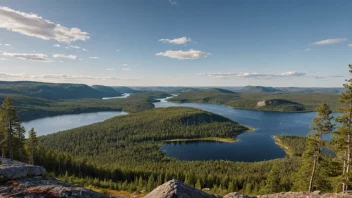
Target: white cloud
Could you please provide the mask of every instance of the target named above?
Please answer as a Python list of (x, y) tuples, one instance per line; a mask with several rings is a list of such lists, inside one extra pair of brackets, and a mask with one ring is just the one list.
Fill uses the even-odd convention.
[(207, 76), (217, 78), (224, 78), (228, 77), (243, 78), (267, 78), (265, 79), (271, 78), (290, 77), (301, 77), (306, 75), (305, 73), (299, 72), (286, 72), (278, 74), (274, 74), (256, 73), (239, 72), (229, 73), (224, 73), (218, 72), (220, 73), (201, 73), (197, 75), (203, 76)]
[(10, 47), (12, 45), (8, 44), (4, 44), (4, 46)]
[(53, 61), (46, 56), (48, 55), (42, 54), (33, 54), (17, 53), (12, 53), (4, 52), (0, 51), (0, 55), (14, 57), (25, 60), (39, 61), (44, 62), (51, 62)]
[(312, 49), (311, 48), (307, 48), (303, 51), (312, 51)]
[(191, 49), (187, 51), (178, 50), (178, 51), (167, 50), (169, 51), (161, 52), (157, 53), (156, 56), (163, 56), (171, 58), (182, 59), (194, 59), (205, 58), (212, 54), (196, 50)]
[(91, 59), (100, 59), (100, 57), (88, 57)]
[(72, 45), (70, 45), (64, 48), (68, 49), (72, 48), (75, 49), (80, 49), (80, 47), (78, 46)]
[(348, 40), (347, 38), (336, 38), (332, 39), (328, 39), (319, 41), (312, 43), (312, 45), (323, 45), (334, 44), (344, 42)]
[(11, 31), (19, 33), (23, 35), (30, 36), (46, 40), (55, 40), (59, 42), (63, 42), (68, 43), (75, 41), (80, 40), (84, 41), (90, 38), (89, 33), (81, 31), (80, 29), (75, 27), (71, 28), (66, 27), (59, 24), (56, 24), (37, 15), (33, 13), (28, 13), (17, 11), (7, 7), (0, 7), (0, 27)]
[(62, 58), (67, 59), (74, 60), (78, 57), (75, 55), (71, 55), (57, 54), (53, 54), (53, 57), (56, 58)]
[(186, 37), (180, 37), (182, 38), (168, 39), (159, 39), (159, 41), (164, 43), (179, 44), (184, 44), (191, 41), (191, 39)]
[(105, 70), (110, 71), (115, 71), (115, 68), (105, 68)]
[(4, 58), (0, 58), (1, 61), (5, 61), (9, 59)]
[(127, 66), (129, 65), (125, 63), (124, 65), (123, 63), (123, 66)]
[(87, 76), (82, 76), (78, 75), (78, 76), (73, 75), (59, 74), (49, 74), (35, 75), (31, 75), (24, 73), (17, 74), (5, 73), (0, 73), (0, 78), (18, 78), (25, 79), (40, 80), (45, 80), (49, 79), (54, 80), (125, 80), (115, 77), (105, 77)]
[(77, 60), (81, 61), (84, 59), (81, 58)]
[(132, 69), (130, 68), (122, 68), (123, 71), (130, 71)]
[(82, 51), (88, 52), (88, 50), (84, 48), (82, 48)]
[(352, 47), (352, 44), (349, 44), (348, 47)]
[(52, 46), (57, 47), (59, 48), (61, 46), (58, 44), (56, 44)]
[(116, 50), (118, 52), (121, 50)]
[(175, 1), (169, 0), (170, 4), (175, 5), (178, 3), (174, 0)]

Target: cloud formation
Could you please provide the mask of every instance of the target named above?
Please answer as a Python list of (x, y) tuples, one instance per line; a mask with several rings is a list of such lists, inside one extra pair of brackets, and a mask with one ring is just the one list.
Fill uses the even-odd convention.
[(352, 44), (349, 44), (348, 47), (352, 47)]
[(312, 49), (311, 48), (307, 48), (303, 51), (312, 51)]
[(59, 48), (61, 46), (58, 44), (56, 44), (52, 46), (57, 47)]
[(70, 45), (64, 48), (68, 49), (72, 48), (75, 49), (80, 49), (80, 47), (78, 46), (72, 45)]
[(100, 57), (88, 57), (91, 59), (100, 59)]
[(157, 56), (163, 56), (171, 58), (180, 59), (196, 59), (205, 58), (212, 54), (205, 52), (204, 52), (197, 50), (191, 49), (187, 51), (180, 50), (176, 51), (168, 50), (164, 52), (160, 52), (155, 54)]
[(335, 44), (347, 41), (349, 39), (345, 38), (336, 38), (332, 39), (328, 39), (319, 41), (312, 43), (312, 45), (322, 45)]
[(180, 37), (182, 38), (168, 39), (159, 39), (159, 41), (164, 43), (179, 44), (184, 44), (191, 41), (191, 39), (186, 37)]
[(53, 57), (56, 58), (61, 58), (73, 60), (77, 59), (77, 56), (75, 55), (71, 55), (57, 54), (53, 54)]
[(218, 72), (220, 73), (201, 73), (197, 75), (203, 76), (207, 76), (215, 78), (225, 78), (229, 77), (242, 78), (257, 78), (268, 79), (273, 78), (292, 77), (301, 77), (306, 75), (306, 73), (298, 72), (286, 72), (278, 74), (274, 74), (256, 73), (239, 72), (229, 73), (224, 73)]
[(122, 68), (123, 71), (130, 71), (132, 69), (130, 68)]
[(6, 56), (20, 58), (18, 59), (28, 60), (44, 62), (51, 62), (53, 61), (46, 56), (48, 55), (42, 54), (33, 54), (17, 53), (11, 53), (0, 51), (0, 55)]
[(33, 80), (41, 79), (45, 80), (49, 79), (56, 80), (125, 80), (115, 77), (104, 77), (86, 76), (80, 76), (61, 74), (49, 74), (35, 75), (31, 75), (24, 73), (17, 74), (5, 73), (0, 73), (0, 78), (12, 78), (31, 79), (35, 79)]
[(33, 13), (28, 13), (17, 11), (7, 7), (0, 7), (0, 28), (2, 28), (28, 36), (34, 37), (46, 40), (55, 40), (59, 42), (69, 43), (75, 41), (80, 40), (84, 41), (90, 38), (89, 33), (81, 31), (80, 29), (75, 27), (71, 28), (66, 27), (55, 23), (45, 19)]
[(105, 68), (105, 70), (110, 71), (114, 71), (116, 69), (114, 68)]

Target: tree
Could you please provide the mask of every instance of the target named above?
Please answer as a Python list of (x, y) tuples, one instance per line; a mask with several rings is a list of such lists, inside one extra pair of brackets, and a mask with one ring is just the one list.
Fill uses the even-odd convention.
[(24, 127), (18, 123), (17, 123), (15, 127), (14, 134), (13, 133), (14, 143), (14, 147), (18, 148), (17, 149), (17, 151), (16, 156), (18, 160), (23, 161), (23, 157), (24, 145), (25, 135), (26, 131)]
[[(1, 107), (0, 116), (1, 130), (7, 141), (7, 147), (8, 157), (13, 160), (13, 137), (16, 124), (17, 125), (19, 125), (19, 119), (17, 115), (16, 110), (13, 104), (11, 97), (6, 97)], [(3, 150), (6, 150), (5, 146), (3, 144)]]
[(295, 181), (293, 189), (300, 191), (313, 191), (313, 185), (319, 186), (320, 180), (325, 178), (321, 176), (324, 172), (321, 166), (322, 155), (322, 151), (324, 144), (323, 136), (332, 133), (334, 126), (331, 121), (333, 119), (332, 112), (326, 103), (322, 102), (321, 106), (316, 110), (317, 114), (317, 117), (313, 118), (313, 124), (311, 127), (311, 131), (308, 135), (306, 142), (306, 147), (303, 153), (301, 162), (300, 167), (298, 171), (295, 176)]
[(154, 186), (154, 178), (152, 174), (151, 174), (148, 179), (147, 188), (148, 191), (152, 191)]
[(198, 177), (196, 184), (195, 183), (195, 188), (199, 189), (200, 191), (202, 188), (201, 183), (199, 178)]
[(280, 173), (279, 166), (276, 164), (275, 163), (270, 171), (266, 181), (265, 191), (268, 193), (279, 192), (280, 190)]
[[(342, 166), (341, 185), (342, 183), (342, 192), (345, 192), (347, 189), (347, 185), (350, 179), (349, 177), (351, 165), (351, 151), (352, 143), (351, 139), (352, 133), (352, 78), (348, 80), (347, 79), (345, 85), (344, 83), (345, 92), (342, 93), (340, 97), (340, 102), (342, 106), (341, 110), (342, 114), (335, 120), (340, 124), (337, 131), (334, 133), (333, 142), (335, 149), (336, 156), (340, 159)], [(352, 76), (352, 65), (349, 65), (349, 72)]]
[(34, 129), (33, 127), (29, 132), (29, 136), (27, 141), (26, 142), (27, 150), (29, 155), (29, 159), (31, 164), (34, 164), (34, 157), (36, 153), (38, 145), (38, 142), (35, 130)]

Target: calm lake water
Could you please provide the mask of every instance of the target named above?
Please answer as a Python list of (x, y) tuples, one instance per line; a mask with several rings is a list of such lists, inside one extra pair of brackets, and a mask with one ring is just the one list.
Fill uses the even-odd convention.
[(254, 127), (256, 130), (252, 132), (246, 132), (238, 136), (237, 135), (238, 142), (232, 143), (210, 142), (177, 142), (167, 143), (162, 146), (161, 150), (165, 151), (166, 155), (171, 157), (175, 157), (182, 160), (220, 160), (243, 161), (250, 162), (268, 160), (277, 158), (281, 158), (285, 156), (283, 149), (276, 145), (272, 137), (274, 135), (287, 135), (306, 136), (310, 130), (309, 128), (316, 113), (312, 112), (308, 113), (293, 113), (271, 112), (233, 109), (222, 105), (194, 103), (173, 103), (163, 100), (158, 103), (154, 103), (155, 106), (161, 108), (163, 107), (178, 106), (192, 107), (218, 114), (233, 120), (243, 125)]
[(60, 115), (61, 116), (48, 117), (34, 120), (26, 122), (22, 122), (22, 125), (26, 128), (26, 132), (27, 131), (34, 127), (36, 132), (38, 136), (45, 135), (53, 133), (78, 127), (95, 123), (100, 122), (115, 116), (125, 115), (128, 113), (121, 111), (123, 112), (117, 111), (108, 111), (106, 112), (84, 113), (80, 114)]
[(129, 97), (131, 94), (132, 93), (124, 93), (120, 96), (114, 97), (107, 97), (101, 98), (104, 100), (112, 99), (125, 98)]

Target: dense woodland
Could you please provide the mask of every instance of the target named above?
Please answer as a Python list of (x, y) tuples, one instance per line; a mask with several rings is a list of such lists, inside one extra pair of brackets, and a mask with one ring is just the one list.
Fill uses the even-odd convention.
[[(270, 111), (293, 112), (306, 112), (313, 111), (318, 108), (322, 101), (326, 101), (330, 108), (335, 111), (340, 107), (340, 103), (338, 102), (339, 94), (323, 90), (319, 93), (319, 88), (316, 92), (294, 91), (288, 91), (262, 87), (251, 87), (251, 89), (245, 88), (240, 91), (234, 92), (222, 89), (213, 89), (215, 88), (205, 89), (191, 90), (180, 93), (178, 96), (168, 99), (171, 102), (179, 102), (183, 103), (190, 102), (207, 103), (222, 104), (233, 108), (246, 109), (250, 109)], [(279, 101), (275, 104), (262, 107), (257, 106), (257, 103), (265, 100), (269, 100)], [(261, 91), (270, 89), (272, 91)], [(255, 91), (252, 89), (255, 88)]]
[(2, 102), (7, 96), (11, 96), (13, 103), (17, 110), (17, 113), (21, 121), (26, 121), (40, 118), (44, 117), (60, 115), (102, 111), (118, 111), (135, 112), (142, 111), (148, 109), (154, 108), (154, 105), (152, 103), (156, 101), (156, 98), (161, 98), (169, 96), (169, 94), (162, 92), (142, 92), (140, 93), (133, 93), (130, 97), (126, 98), (116, 99), (102, 100), (101, 98), (97, 99), (55, 100), (51, 100), (20, 95), (12, 95), (0, 94), (0, 102)]
[[(238, 191), (248, 194), (263, 194), (284, 191), (307, 191), (320, 190), (324, 192), (344, 192), (350, 189), (352, 184), (351, 178), (352, 116), (352, 79), (344, 83), (345, 91), (340, 96), (340, 114), (334, 118), (328, 102), (321, 101), (311, 127), (311, 131), (306, 138), (298, 138), (290, 136), (276, 136), (280, 142), (280, 146), (287, 147), (293, 154), (281, 159), (259, 162), (235, 162), (219, 160), (205, 161), (183, 161), (168, 157), (159, 148), (166, 140), (182, 138), (219, 137), (229, 138), (245, 132), (247, 128), (224, 117), (204, 111), (192, 108), (178, 107), (151, 109), (131, 113), (125, 116), (115, 117), (102, 122), (36, 138), (35, 129), (29, 130), (29, 139), (24, 139), (24, 131), (11, 98), (7, 97), (3, 102), (0, 111), (0, 144), (3, 156), (33, 163), (44, 166), (48, 171), (59, 178), (69, 182), (132, 192), (137, 191), (150, 191), (158, 185), (173, 178), (181, 180), (188, 184), (200, 189), (209, 188), (211, 193), (223, 194), (233, 191)], [(322, 136), (334, 134), (328, 148), (334, 153), (323, 152), (327, 145)], [(155, 93), (147, 94), (147, 99), (155, 99)], [(238, 94), (221, 90), (217, 90), (224, 94), (236, 95)], [(350, 65), (350, 73), (352, 76), (352, 65)], [(312, 97), (313, 104), (317, 99)]]

